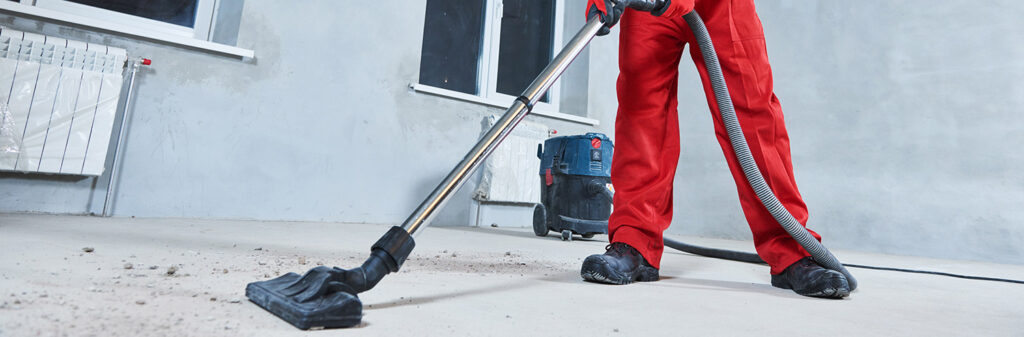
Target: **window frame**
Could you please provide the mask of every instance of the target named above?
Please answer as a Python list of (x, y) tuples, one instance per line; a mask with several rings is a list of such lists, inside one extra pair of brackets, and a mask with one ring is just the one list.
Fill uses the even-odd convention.
[[(478, 78), (479, 96), (485, 99), (505, 101), (511, 101), (519, 97), (497, 92), (498, 62), (500, 52), (501, 20), (503, 16), (503, 0), (486, 0), (482, 47), (481, 45), (482, 54), (478, 61)], [(564, 11), (564, 0), (553, 0), (555, 4), (552, 36), (552, 58), (556, 55), (563, 43)], [(549, 102), (537, 102), (534, 107), (541, 107), (546, 110), (559, 111), (561, 94), (561, 81), (556, 81), (548, 91)]]
[[(482, 25), (480, 55), (477, 60), (477, 73), (476, 78), (477, 94), (468, 94), (428, 85), (421, 83), (419, 77), (412, 87), (416, 91), (445, 96), (460, 100), (479, 103), (493, 106), (498, 102), (507, 102), (511, 104), (518, 96), (509, 95), (497, 92), (498, 62), (500, 48), (501, 22), (503, 14), (503, 0), (485, 0), (484, 11), (484, 17)], [(554, 0), (554, 9), (552, 37), (553, 58), (563, 45), (563, 31), (565, 20), (565, 0)], [(535, 109), (550, 111), (549, 115), (563, 115), (559, 112), (561, 95), (561, 81), (556, 81), (548, 91), (549, 102), (538, 101), (535, 105)], [(560, 118), (589, 124), (593, 124), (593, 120), (584, 117), (576, 118), (557, 116)]]
[(143, 30), (209, 41), (215, 17), (216, 3), (221, 0), (197, 0), (194, 27), (191, 28), (137, 16), (62, 0), (28, 0), (28, 5), (65, 13), (76, 16), (112, 22), (116, 22)]

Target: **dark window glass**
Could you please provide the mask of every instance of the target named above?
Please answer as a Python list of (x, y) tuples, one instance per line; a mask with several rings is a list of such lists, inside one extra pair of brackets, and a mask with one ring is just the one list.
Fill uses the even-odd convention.
[(197, 4), (198, 0), (67, 0), (67, 1), (108, 10), (145, 18), (182, 26), (194, 29)]
[[(501, 27), (497, 81), (497, 92), (514, 96), (518, 96), (548, 64), (552, 57), (553, 50), (554, 22), (555, 5), (554, 0), (504, 0)], [(548, 102), (548, 95), (546, 94), (540, 101)]]
[(481, 51), (484, 10), (485, 0), (429, 0), (427, 1), (420, 69), (420, 83), (426, 85), (452, 90), (474, 95), (478, 94), (478, 61)]

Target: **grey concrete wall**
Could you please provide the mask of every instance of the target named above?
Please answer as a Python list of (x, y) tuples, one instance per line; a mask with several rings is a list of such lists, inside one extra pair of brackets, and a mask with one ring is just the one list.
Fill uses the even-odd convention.
[[(122, 47), (137, 55), (152, 58), (155, 64), (140, 75), (124, 155), (114, 214), (120, 216), (316, 220), (351, 222), (400, 223), (475, 142), (481, 132), (482, 119), (503, 110), (410, 91), (409, 84), (417, 82), (425, 2), (389, 2), (366, 6), (339, 6), (336, 0), (295, 3), (278, 1), (246, 1), (238, 30), (238, 46), (255, 50), (256, 60), (245, 61), (26, 19), (0, 15), (0, 24), (23, 30)], [(106, 179), (0, 173), (0, 212), (99, 213)], [(436, 222), (443, 225), (466, 225), (469, 217), (469, 192), (462, 192)], [(587, 132), (591, 127), (540, 117), (527, 117), (567, 133)], [(472, 182), (463, 191), (473, 190)]]
[[(776, 92), (781, 99), (791, 139), (796, 178), (810, 210), (809, 225), (824, 235), (825, 244), (832, 247), (889, 253), (1024, 263), (1024, 153), (1024, 117), (1020, 114), (1024, 101), (1024, 20), (1024, 3), (1016, 1), (785, 1), (757, 1), (774, 73)], [(712, 122), (693, 62), (683, 60), (679, 90), (682, 151), (675, 187), (675, 220), (669, 232), (742, 239), (750, 238), (724, 158), (712, 132)], [(599, 41), (592, 50), (591, 109), (614, 110), (614, 74), (608, 74), (605, 65), (616, 60), (614, 40)]]

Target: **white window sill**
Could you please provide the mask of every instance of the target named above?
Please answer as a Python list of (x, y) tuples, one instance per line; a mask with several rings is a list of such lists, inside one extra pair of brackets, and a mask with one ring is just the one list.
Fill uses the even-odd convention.
[[(456, 99), (462, 101), (500, 108), (508, 108), (513, 103), (504, 101), (489, 99), (456, 91), (415, 83), (409, 86), (416, 92)], [(599, 120), (573, 115), (559, 112), (545, 111), (541, 106), (536, 106), (530, 114), (543, 116), (556, 119), (594, 126), (598, 126), (600, 122)]]
[(74, 15), (48, 9), (12, 2), (0, 0), (0, 13), (10, 14), (16, 16), (38, 18), (77, 25), (109, 31), (131, 36), (160, 41), (165, 43), (244, 58), (254, 58), (254, 51), (242, 48), (167, 33), (150, 31), (141, 28)]

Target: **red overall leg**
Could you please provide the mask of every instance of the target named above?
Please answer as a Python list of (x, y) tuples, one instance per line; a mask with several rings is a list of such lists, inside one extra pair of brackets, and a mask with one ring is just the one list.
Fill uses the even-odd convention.
[(619, 62), (620, 72), (617, 83), (618, 107), (615, 128), (616, 151), (611, 170), (611, 179), (616, 191), (614, 198), (614, 210), (609, 219), (609, 241), (626, 243), (638, 250), (653, 267), (659, 268), (663, 249), (662, 232), (670, 225), (673, 205), (673, 182), (679, 154), (679, 137), (677, 113), (677, 95), (678, 67), (684, 46), (681, 20), (654, 17), (648, 13), (626, 10), (620, 23)]
[[(713, 41), (736, 112), (752, 154), (763, 176), (780, 201), (800, 223), (806, 225), (808, 212), (795, 183), (788, 138), (780, 103), (773, 91), (773, 83), (761, 23), (755, 11), (753, 0), (736, 0), (732, 1), (698, 1), (695, 8), (704, 20)], [(691, 55), (700, 74), (715, 124), (715, 132), (737, 186), (742, 208), (754, 237), (755, 247), (760, 257), (770, 264), (772, 274), (781, 273), (787, 266), (808, 255), (781, 227), (760, 202), (744, 175), (736, 159), (718, 110), (699, 48), (691, 47)], [(687, 39), (692, 41), (692, 33), (687, 29)], [(812, 231), (812, 235), (820, 240), (820, 236)]]

